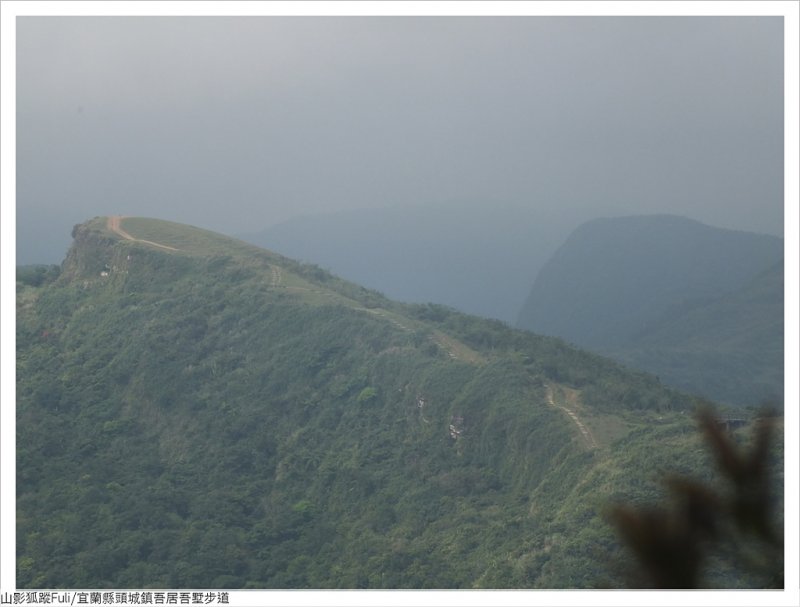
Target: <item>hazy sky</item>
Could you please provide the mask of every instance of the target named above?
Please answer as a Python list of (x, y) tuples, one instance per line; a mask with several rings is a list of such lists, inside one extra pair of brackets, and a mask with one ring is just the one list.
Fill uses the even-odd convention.
[(533, 17), (245, 18), (21, 17), (17, 29), (18, 262), (48, 261), (23, 248), (38, 235), (62, 234), (67, 247), (71, 225), (96, 215), (117, 214), (156, 216), (231, 233), (252, 232), (299, 214), (342, 209), (464, 200), (550, 207), (613, 208), (620, 213), (678, 213), (717, 226), (777, 234), (783, 231), (783, 22), (778, 17)]

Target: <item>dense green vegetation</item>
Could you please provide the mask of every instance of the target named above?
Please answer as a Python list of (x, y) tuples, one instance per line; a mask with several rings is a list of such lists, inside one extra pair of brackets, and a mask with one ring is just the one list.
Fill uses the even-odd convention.
[[(611, 500), (647, 501), (660, 495), (659, 474), (666, 470), (702, 474), (708, 459), (694, 429), (691, 400), (660, 385), (656, 379), (563, 344), (438, 306), (399, 304), (320, 270), (201, 230), (154, 220), (125, 219), (121, 226), (134, 237), (174, 247), (176, 252), (117, 237), (100, 218), (75, 228), (75, 242), (57, 277), (18, 280), (17, 369), (17, 583), (19, 587), (372, 588), (590, 587), (619, 582), (612, 564), (625, 562), (614, 534), (601, 515)], [(710, 579), (713, 584), (746, 586), (756, 582), (723, 566)], [(592, 442), (578, 430), (567, 409), (592, 431)]]
[(783, 400), (784, 327), (783, 322), (783, 261), (758, 275), (740, 289), (720, 297), (688, 303), (671, 310), (625, 345), (609, 352), (614, 357), (633, 366), (658, 374), (664, 382), (684, 390), (732, 404), (745, 405), (761, 402), (781, 404)]
[(53, 281), (60, 273), (60, 267), (56, 265), (26, 265), (24, 266), (18, 266), (16, 272), (16, 281), (22, 285), (32, 286), (37, 287)]
[(558, 336), (632, 366), (657, 374), (666, 384), (711, 399), (739, 406), (765, 401), (781, 402), (783, 394), (783, 242), (775, 237), (713, 228), (684, 218), (668, 216), (641, 216), (590, 221), (576, 230), (541, 271), (516, 326), (542, 333)]

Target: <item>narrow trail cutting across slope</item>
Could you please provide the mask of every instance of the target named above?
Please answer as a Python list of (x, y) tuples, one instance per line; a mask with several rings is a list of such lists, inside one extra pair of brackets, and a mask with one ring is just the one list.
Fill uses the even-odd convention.
[(125, 217), (121, 216), (109, 216), (107, 222), (107, 228), (118, 235), (125, 239), (146, 244), (160, 248), (173, 251), (180, 251), (180, 249), (166, 245), (146, 240), (135, 238), (123, 229), (121, 227), (121, 220)]
[[(480, 364), (485, 361), (482, 356), (464, 344), (440, 331), (436, 330), (430, 336), (430, 340), (445, 352), (451, 359), (464, 361), (473, 364)], [(121, 221), (125, 216), (109, 216), (106, 223), (107, 229), (124, 239), (171, 251), (180, 251), (181, 249), (160, 243), (134, 237), (121, 227)], [(291, 286), (285, 284), (282, 268), (276, 264), (269, 264), (270, 272), (269, 283), (271, 287), (280, 287), (288, 290), (318, 292), (324, 292), (311, 287)], [(403, 331), (412, 332), (413, 328), (404, 322), (384, 310), (363, 308), (357, 305), (351, 305), (352, 308), (382, 317)]]
[(276, 265), (270, 264), (271, 274), (271, 286), (276, 287), (281, 286), (283, 281), (282, 280), (282, 272), (280, 267)]
[[(429, 337), (430, 341), (440, 348), (453, 360), (460, 360), (468, 363), (477, 365), (485, 362), (482, 356), (464, 344), (440, 331), (436, 329)], [(358, 307), (353, 309), (355, 309), (375, 315), (387, 320), (395, 326), (406, 332), (412, 332), (414, 329), (399, 320), (384, 310)]]
[(594, 449), (598, 447), (598, 445), (592, 433), (578, 417), (576, 413), (571, 409), (561, 404), (557, 404), (554, 399), (554, 392), (552, 386), (548, 385), (546, 387), (546, 397), (548, 404), (556, 408), (558, 408), (566, 412), (576, 425), (590, 448)]

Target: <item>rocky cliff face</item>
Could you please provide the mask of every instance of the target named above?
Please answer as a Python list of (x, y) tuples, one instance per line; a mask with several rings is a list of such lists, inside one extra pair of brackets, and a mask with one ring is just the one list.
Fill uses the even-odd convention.
[(62, 270), (61, 281), (70, 281), (80, 278), (84, 280), (92, 280), (100, 277), (102, 272), (122, 261), (126, 253), (116, 245), (120, 244), (118, 239), (104, 230), (104, 218), (96, 218), (88, 222), (74, 226), (72, 232), (73, 242), (61, 266)]

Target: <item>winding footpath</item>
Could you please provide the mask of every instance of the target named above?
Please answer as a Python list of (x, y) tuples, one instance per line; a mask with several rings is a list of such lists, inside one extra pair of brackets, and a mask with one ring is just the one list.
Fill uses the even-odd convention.
[(282, 272), (280, 267), (276, 265), (270, 264), (271, 274), (271, 286), (276, 287), (281, 286), (283, 281), (282, 280)]
[[(481, 356), (453, 338), (438, 330), (434, 330), (429, 337), (430, 341), (445, 352), (451, 360), (459, 360), (472, 364), (479, 364), (483, 361)], [(370, 309), (361, 307), (353, 308), (382, 318), (405, 332), (413, 332), (412, 328), (401, 322), (381, 309)], [(459, 351), (457, 345), (461, 346)]]
[(590, 448), (594, 449), (599, 446), (591, 432), (572, 410), (563, 405), (556, 404), (554, 400), (553, 391), (552, 387), (548, 385), (546, 389), (546, 398), (549, 405), (561, 409), (566, 412), (576, 425)]
[[(470, 351), (465, 345), (462, 349), (468, 354), (456, 352), (456, 341), (440, 331), (435, 331), (430, 337), (431, 341), (444, 350), (451, 359), (460, 360), (475, 364), (481, 363), (481, 359), (479, 355)], [(107, 229), (124, 239), (145, 244), (170, 251), (180, 251), (180, 249), (159, 243), (134, 237), (121, 227), (121, 221), (125, 216), (109, 216), (107, 220)], [(306, 287), (285, 286), (280, 266), (270, 263), (270, 286), (296, 290), (315, 291)], [(404, 331), (411, 332), (411, 328), (382, 310), (354, 307), (355, 309), (379, 316)]]
[(180, 249), (166, 245), (146, 240), (136, 238), (121, 228), (121, 219), (125, 218), (122, 216), (109, 216), (107, 222), (107, 228), (124, 239), (146, 244), (160, 248), (173, 251), (180, 251)]

